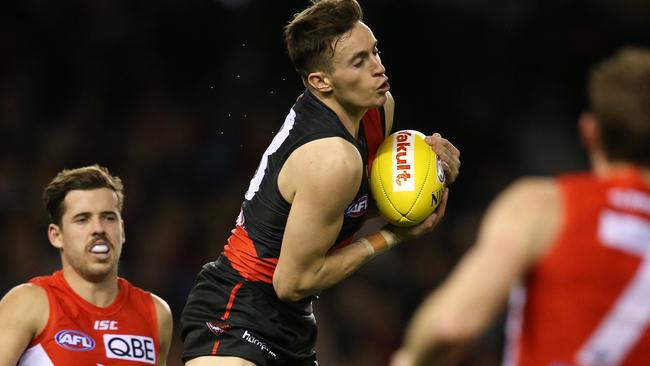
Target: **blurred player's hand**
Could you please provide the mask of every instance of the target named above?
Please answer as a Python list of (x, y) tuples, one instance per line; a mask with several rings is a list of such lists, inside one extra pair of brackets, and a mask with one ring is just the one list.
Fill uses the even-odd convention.
[(438, 133), (434, 133), (434, 134), (425, 138), (425, 140), (431, 147), (434, 152), (439, 156), (443, 163), (443, 167), (446, 177), (446, 185), (452, 184), (458, 176), (461, 163), (460, 160), (460, 151), (450, 142)]

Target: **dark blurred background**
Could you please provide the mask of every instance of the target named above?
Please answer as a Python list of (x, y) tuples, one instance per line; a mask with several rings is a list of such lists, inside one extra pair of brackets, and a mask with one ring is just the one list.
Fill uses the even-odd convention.
[[(281, 29), (308, 1), (232, 0), (119, 0), (69, 1), (23, 0), (3, 4), (0, 19), (0, 171), (1, 294), (36, 275), (52, 272), (59, 267), (59, 255), (46, 239), (47, 220), (40, 201), (41, 189), (59, 170), (100, 162), (125, 181), (127, 199), (124, 214), (128, 238), (119, 272), (138, 285), (167, 299), (177, 320), (195, 276), (203, 263), (215, 259), (222, 249), (259, 158), (303, 88), (284, 51)], [(367, 22), (377, 37), (396, 102), (395, 129), (413, 128), (427, 133), (440, 132), (462, 150), (462, 173), (452, 188), (447, 214), (437, 231), (379, 257), (346, 280), (323, 293), (315, 308), (320, 327), (318, 350), (320, 365), (385, 365), (391, 352), (398, 346), (406, 322), (417, 303), (444, 278), (475, 237), (478, 221), (490, 200), (509, 181), (524, 174), (551, 174), (588, 167), (575, 130), (577, 117), (585, 105), (584, 86), (586, 68), (624, 44), (650, 45), (650, 2), (646, 0), (500, 0), (420, 1), (361, 0)], [(503, 341), (501, 319), (470, 351), (466, 365), (498, 365)], [(169, 365), (178, 365), (181, 349), (177, 321)]]

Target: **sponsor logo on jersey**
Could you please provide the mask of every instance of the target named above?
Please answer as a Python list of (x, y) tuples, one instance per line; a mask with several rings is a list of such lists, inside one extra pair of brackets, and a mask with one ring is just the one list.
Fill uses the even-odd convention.
[(408, 131), (402, 131), (397, 133), (394, 140), (392, 156), (393, 168), (393, 176), (395, 179), (393, 183), (393, 191), (397, 192), (408, 191), (412, 191), (415, 189), (414, 184), (415, 169), (414, 168), (414, 136)]
[(277, 355), (268, 347), (266, 343), (261, 341), (249, 333), (246, 329), (241, 338), (256, 346), (262, 350), (262, 351), (267, 353), (267, 357), (274, 360), (277, 358)]
[(206, 322), (206, 325), (210, 331), (214, 333), (215, 335), (219, 335), (231, 327), (231, 324), (220, 322)]
[(95, 320), (93, 329), (98, 330), (118, 330), (118, 323), (117, 321), (109, 320)]
[(156, 364), (156, 356), (154, 340), (150, 337), (132, 335), (116, 334), (104, 334), (103, 339), (107, 358), (133, 361), (151, 364)]
[(95, 341), (91, 337), (80, 331), (76, 330), (60, 330), (55, 336), (55, 340), (58, 345), (66, 349), (76, 351), (87, 351), (92, 350), (95, 346)]
[(345, 212), (348, 217), (359, 217), (365, 214), (368, 208), (368, 195), (364, 194), (358, 199), (356, 201), (349, 205)]

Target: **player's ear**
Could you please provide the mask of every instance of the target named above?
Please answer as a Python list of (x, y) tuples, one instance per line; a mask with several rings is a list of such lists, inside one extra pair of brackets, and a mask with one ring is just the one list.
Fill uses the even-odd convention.
[(328, 92), (332, 90), (331, 82), (328, 76), (323, 72), (314, 72), (310, 73), (307, 77), (307, 81), (308, 85), (312, 87), (313, 89), (322, 93)]
[(592, 151), (600, 146), (600, 131), (596, 115), (592, 112), (584, 112), (580, 115), (579, 122), (579, 130), (581, 139), (583, 144), (587, 150)]
[(52, 246), (59, 249), (63, 248), (62, 233), (62, 231), (61, 226), (54, 224), (49, 224), (48, 229), (48, 238)]

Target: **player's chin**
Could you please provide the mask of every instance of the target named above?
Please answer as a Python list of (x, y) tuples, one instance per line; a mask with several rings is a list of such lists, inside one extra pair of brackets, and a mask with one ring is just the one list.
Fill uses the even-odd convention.
[(77, 270), (83, 278), (91, 282), (101, 282), (106, 279), (109, 275), (115, 271), (115, 263), (95, 263), (82, 268)]
[(372, 100), (371, 104), (372, 103), (370, 107), (372, 107), (376, 108), (381, 107), (386, 103), (387, 99), (386, 93), (376, 92), (371, 99)]

